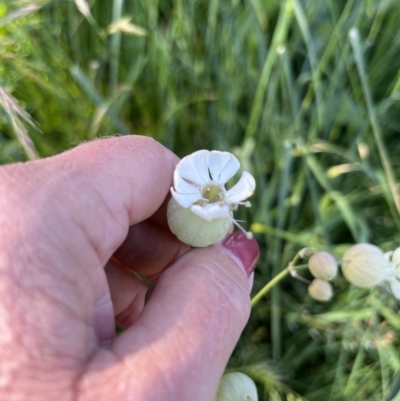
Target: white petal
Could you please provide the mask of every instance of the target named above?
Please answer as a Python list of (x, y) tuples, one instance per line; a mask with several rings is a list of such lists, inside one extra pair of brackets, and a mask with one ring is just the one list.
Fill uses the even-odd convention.
[(390, 282), (390, 288), (392, 293), (396, 299), (400, 299), (400, 282), (398, 280), (394, 280)]
[(188, 208), (191, 206), (196, 202), (202, 198), (200, 193), (194, 194), (185, 194), (177, 193), (172, 187), (171, 189), (171, 193), (174, 199), (184, 208)]
[(385, 280), (389, 281), (397, 279), (396, 278), (396, 269), (394, 265), (388, 264), (385, 269)]
[(210, 172), (213, 181), (222, 186), (231, 178), (235, 175), (239, 168), (240, 164), (237, 158), (229, 152), (211, 151), (208, 156), (208, 165)]
[(395, 265), (396, 266), (400, 265), (400, 248), (396, 248), (398, 249), (395, 249), (392, 255), (391, 263)]
[(248, 172), (243, 172), (242, 176), (236, 185), (226, 192), (225, 197), (226, 202), (233, 204), (240, 202), (252, 195), (254, 191), (256, 186), (254, 177)]
[(180, 161), (176, 167), (176, 171), (179, 176), (198, 185), (199, 186), (203, 186), (210, 181), (210, 179), (207, 161), (207, 157), (210, 152), (206, 150), (201, 150), (185, 157)]
[(384, 257), (386, 261), (390, 263), (392, 258), (392, 256), (394, 252), (395, 251), (389, 251), (385, 253), (384, 252)]
[(213, 204), (208, 204), (204, 206), (194, 205), (191, 207), (191, 211), (198, 216), (203, 219), (207, 221), (211, 221), (215, 219), (222, 218), (226, 218), (231, 216), (231, 213), (227, 205), (220, 205), (215, 203)]
[(174, 187), (175, 191), (181, 194), (197, 194), (201, 193), (201, 187), (196, 184), (189, 183), (180, 176), (179, 174), (175, 169), (174, 176)]

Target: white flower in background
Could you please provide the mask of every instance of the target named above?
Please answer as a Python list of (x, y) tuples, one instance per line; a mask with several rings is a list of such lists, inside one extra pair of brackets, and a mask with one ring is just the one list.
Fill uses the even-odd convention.
[(390, 268), (389, 264), (385, 258), (384, 254), (380, 248), (371, 244), (364, 243), (360, 243), (349, 248), (343, 255), (341, 265), (342, 271), (346, 279), (355, 286), (362, 287), (372, 287), (380, 284), (387, 279)]
[[(200, 150), (182, 159), (178, 164), (174, 173), (174, 186), (171, 190), (172, 198), (168, 206), (168, 221), (171, 231), (182, 241), (193, 246), (207, 246), (218, 241), (224, 237), (232, 222), (245, 232), (245, 231), (233, 217), (233, 211), (240, 205), (250, 206), (250, 202), (244, 202), (255, 191), (255, 179), (249, 172), (243, 172), (237, 184), (227, 191), (225, 185), (239, 170), (240, 164), (237, 158), (228, 152)], [(252, 237), (252, 233), (247, 233), (248, 238)], [(205, 235), (205, 231), (209, 231), (210, 235)], [(209, 236), (210, 240), (201, 238)]]
[(370, 287), (385, 283), (389, 286), (392, 293), (395, 298), (400, 300), (400, 248), (385, 253), (379, 248), (370, 244), (358, 244), (348, 249), (343, 256), (342, 265), (342, 271), (346, 278), (353, 284), (360, 287)]
[(258, 395), (256, 386), (254, 382), (251, 378), (244, 374), (239, 372), (232, 372), (224, 375), (221, 379), (217, 394), (216, 401), (258, 401)]
[(388, 270), (386, 278), (392, 293), (396, 299), (400, 299), (400, 248), (398, 248), (393, 251), (387, 252), (384, 254), (385, 258), (389, 264), (390, 268)]

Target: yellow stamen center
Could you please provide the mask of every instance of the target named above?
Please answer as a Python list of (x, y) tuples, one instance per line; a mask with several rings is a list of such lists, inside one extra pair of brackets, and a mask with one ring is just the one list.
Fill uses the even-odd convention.
[(224, 200), (224, 195), (223, 191), (219, 186), (213, 185), (208, 185), (203, 188), (202, 193), (203, 198), (207, 199), (212, 203), (220, 202)]

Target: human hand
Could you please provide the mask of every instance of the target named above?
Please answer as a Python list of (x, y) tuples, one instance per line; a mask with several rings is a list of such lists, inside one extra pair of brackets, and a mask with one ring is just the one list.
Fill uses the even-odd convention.
[[(24, 400), (68, 400), (213, 401), (224, 368), (246, 322), (250, 311), (249, 292), (253, 270), (258, 258), (258, 246), (254, 240), (247, 240), (242, 232), (233, 234), (222, 243), (203, 249), (191, 249), (173, 237), (166, 225), (165, 208), (177, 156), (149, 138), (132, 136), (101, 140), (83, 145), (53, 158), (1, 167), (0, 175), (0, 399), (9, 401)], [(148, 288), (132, 271), (158, 281), (149, 300), (144, 306), (145, 295)], [(115, 321), (126, 330), (117, 337), (113, 334)]]

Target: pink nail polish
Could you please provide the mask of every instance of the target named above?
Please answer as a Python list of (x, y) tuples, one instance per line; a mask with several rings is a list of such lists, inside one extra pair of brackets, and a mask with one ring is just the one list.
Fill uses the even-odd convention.
[(222, 247), (225, 251), (228, 254), (234, 259), (245, 273), (246, 277), (250, 277), (255, 268), (259, 258), (259, 247), (257, 242), (254, 238), (249, 240), (244, 232), (235, 232), (225, 238), (222, 243)]

